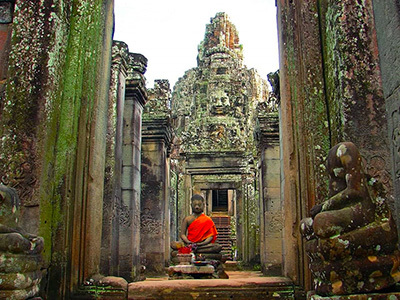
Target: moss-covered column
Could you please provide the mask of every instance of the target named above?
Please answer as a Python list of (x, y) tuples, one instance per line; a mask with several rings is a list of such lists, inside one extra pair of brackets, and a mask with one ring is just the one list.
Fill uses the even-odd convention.
[(326, 106), (325, 99), (318, 11), (317, 1), (297, 1), (277, 0), (278, 10), (279, 44), (280, 52), (280, 79), (282, 155), (283, 160), (282, 169), (282, 180), (281, 187), (283, 191), (284, 226), (283, 235), (284, 244), (283, 251), (284, 259), (283, 264), (284, 275), (290, 277), (297, 285), (304, 286), (311, 283), (306, 264), (302, 241), (298, 229), (300, 219), (307, 215), (309, 210), (315, 203), (324, 199), (327, 191), (324, 172), (324, 155), (330, 147), (328, 112)]
[(165, 80), (156, 80), (153, 89), (148, 90), (149, 99), (144, 109), (142, 128), (142, 175), (141, 180), (142, 184), (141, 197), (141, 259), (142, 263), (146, 268), (146, 273), (156, 275), (164, 275), (166, 263), (169, 259), (168, 250), (170, 242), (169, 233), (169, 189), (170, 185), (168, 171), (170, 146), (172, 139), (170, 120), (169, 104), (170, 100), (170, 91), (169, 82)]
[(147, 64), (147, 60), (143, 55), (130, 53), (129, 56), (129, 62), (128, 77), (126, 83), (125, 101), (123, 110), (122, 155), (121, 197), (118, 207), (119, 240), (118, 241), (118, 261), (119, 271), (118, 275), (129, 281), (138, 280), (140, 275), (140, 201), (141, 179), (141, 138), (142, 116), (143, 107), (147, 100), (144, 75)]
[(333, 144), (346, 140), (351, 141), (357, 145), (365, 161), (366, 172), (384, 185), (389, 199), (392, 194), (392, 183), (390, 175), (390, 163), (389, 142), (387, 135), (387, 123), (379, 63), (379, 54), (375, 28), (375, 23), (372, 6), (372, 0), (356, 2), (350, 0), (340, 1), (323, 0), (321, 4), (321, 25), (324, 41), (323, 45), (325, 78), (329, 103), (331, 130)]
[(42, 286), (49, 299), (62, 299), (67, 297), (72, 288), (78, 285), (88, 276), (99, 271), (99, 242), (97, 232), (101, 230), (103, 182), (104, 166), (104, 143), (109, 67), (113, 21), (113, 1), (69, 1), (55, 0), (44, 3), (32, 1), (16, 1), (7, 83), (7, 88), (2, 115), (1, 162), (3, 166), (1, 177), (6, 184), (16, 187), (23, 204), (21, 224), (29, 230), (38, 231), (45, 240), (44, 254), (48, 267), (48, 285), (45, 281)]

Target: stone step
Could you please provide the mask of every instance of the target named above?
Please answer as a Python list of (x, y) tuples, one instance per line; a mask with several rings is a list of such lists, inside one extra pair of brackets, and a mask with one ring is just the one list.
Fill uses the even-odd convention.
[(226, 271), (239, 271), (239, 269), (238, 264), (240, 264), (236, 261), (229, 260), (227, 261), (223, 264), (225, 272)]
[(282, 277), (264, 277), (258, 272), (250, 272), (243, 271), (239, 272), (228, 272), (230, 279), (195, 279), (147, 281), (130, 283), (128, 289), (128, 300), (188, 300), (195, 299), (199, 300), (214, 299), (231, 300), (229, 299), (240, 300), (267, 299), (274, 300), (278, 299), (283, 300), (295, 300), (293, 284), (289, 279)]

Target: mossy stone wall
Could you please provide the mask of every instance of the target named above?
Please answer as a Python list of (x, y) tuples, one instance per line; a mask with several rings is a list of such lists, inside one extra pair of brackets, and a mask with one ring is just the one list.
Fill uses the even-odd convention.
[(378, 63), (378, 53), (371, 0), (361, 1), (315, 1), (277, 0), (280, 56), (281, 113), (283, 173), (282, 186), (283, 190), (285, 218), (284, 241), (284, 275), (291, 277), (299, 285), (310, 287), (311, 280), (305, 259), (303, 242), (298, 231), (299, 220), (308, 215), (312, 206), (325, 200), (327, 196), (327, 175), (325, 171), (325, 160), (329, 148), (339, 142), (347, 140), (355, 143), (359, 148), (365, 160), (366, 169), (369, 175), (382, 182), (390, 199), (391, 180), (389, 174), (390, 166), (387, 135), (387, 124)]
[(113, 1), (101, 1), (87, 0), (83, 1), (63, 0), (28, 1), (16, 0), (6, 93), (1, 123), (1, 160), (4, 167), (1, 175), (5, 183), (17, 188), (23, 204), (23, 224), (34, 228), (45, 240), (45, 258), (48, 265), (48, 284), (42, 286), (50, 299), (63, 299), (70, 289), (98, 270), (100, 241), (94, 233), (101, 230), (102, 205), (97, 200), (102, 199), (105, 143), (103, 137), (105, 133), (107, 99), (113, 20)]

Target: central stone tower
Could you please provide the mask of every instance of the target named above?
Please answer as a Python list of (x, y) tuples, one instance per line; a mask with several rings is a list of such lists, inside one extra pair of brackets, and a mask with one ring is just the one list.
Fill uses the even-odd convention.
[(172, 115), (175, 134), (174, 149), (172, 155), (176, 165), (173, 169), (172, 180), (176, 180), (176, 200), (177, 208), (173, 218), (179, 226), (183, 217), (190, 212), (189, 199), (193, 193), (202, 193), (207, 201), (206, 214), (211, 215), (219, 230), (219, 242), (225, 245), (225, 254), (229, 257), (248, 263), (259, 263), (259, 202), (257, 176), (257, 151), (255, 143), (255, 135), (257, 119), (257, 105), (267, 106), (272, 111), (276, 109), (267, 101), (269, 94), (266, 81), (262, 79), (254, 69), (248, 69), (243, 64), (242, 46), (239, 42), (238, 32), (225, 13), (217, 13), (207, 26), (205, 36), (198, 49), (197, 67), (187, 71), (183, 77), (178, 80), (172, 95)]

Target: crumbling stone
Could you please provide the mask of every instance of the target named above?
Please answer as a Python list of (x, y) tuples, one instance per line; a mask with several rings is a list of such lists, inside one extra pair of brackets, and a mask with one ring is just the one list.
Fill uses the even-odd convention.
[(0, 185), (0, 299), (26, 299), (37, 295), (39, 291), (39, 287), (42, 277), (43, 260), (41, 254), (43, 250), (44, 242), (43, 238), (28, 233), (19, 227), (20, 208), (19, 197), (14, 189)]
[(329, 198), (311, 208), (311, 218), (304, 218), (300, 224), (302, 233), (307, 239), (306, 250), (310, 260), (310, 269), (314, 277), (314, 286), (316, 293), (323, 296), (365, 293), (384, 289), (392, 286), (400, 280), (400, 272), (399, 267), (400, 253), (397, 248), (397, 229), (385, 199), (373, 194), (362, 165), (362, 158), (356, 146), (350, 142), (344, 142), (336, 145), (329, 152), (327, 159), (327, 171), (329, 175)]

